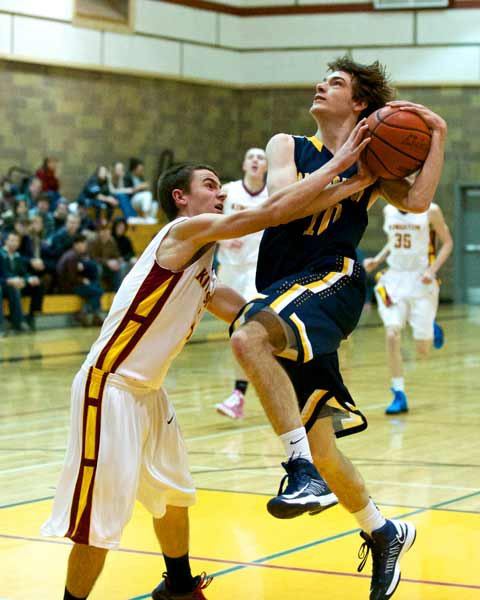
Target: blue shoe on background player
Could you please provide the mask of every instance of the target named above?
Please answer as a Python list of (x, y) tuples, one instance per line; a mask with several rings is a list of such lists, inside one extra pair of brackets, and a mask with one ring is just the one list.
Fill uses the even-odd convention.
[(357, 570), (361, 572), (365, 566), (370, 550), (372, 554), (372, 576), (370, 590), (370, 600), (387, 600), (392, 597), (401, 579), (400, 560), (403, 556), (414, 544), (416, 537), (416, 529), (412, 523), (388, 519), (383, 527), (374, 531), (369, 535), (363, 531), (359, 535), (365, 540), (361, 547), (358, 556), (362, 560)]
[(434, 330), (433, 345), (435, 349), (440, 349), (443, 347), (444, 343), (444, 332), (442, 327), (435, 321), (434, 322), (433, 328)]
[[(296, 517), (307, 512), (312, 515), (317, 514), (337, 504), (339, 500), (331, 491), (313, 464), (304, 458), (292, 458), (282, 464), (287, 473), (282, 479), (278, 494), (267, 503), (267, 510), (273, 516), (280, 519), (287, 519)], [(282, 488), (287, 480), (287, 485), (285, 489)]]
[(394, 395), (393, 399), (389, 406), (385, 409), (385, 414), (389, 415), (394, 414), (398, 414), (408, 412), (408, 406), (406, 394), (403, 391), (391, 389)]

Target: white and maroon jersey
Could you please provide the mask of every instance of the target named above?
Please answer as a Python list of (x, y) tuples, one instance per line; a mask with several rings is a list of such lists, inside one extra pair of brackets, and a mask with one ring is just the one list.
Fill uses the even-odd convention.
[[(241, 238), (242, 244), (241, 248), (230, 248), (228, 242), (219, 244), (218, 259), (221, 265), (256, 265), (258, 256), (258, 250), (263, 233), (262, 231), (246, 235)], [(266, 186), (257, 193), (251, 193), (245, 186), (243, 180), (239, 180), (228, 183), (223, 187), (227, 193), (227, 197), (224, 203), (224, 214), (227, 215), (246, 209), (252, 209), (257, 207), (268, 198), (268, 194)]]
[(403, 213), (391, 205), (387, 205), (384, 209), (384, 230), (388, 237), (389, 254), (387, 258), (387, 263), (390, 269), (396, 271), (423, 272), (429, 266), (429, 257), (431, 253), (431, 242), (429, 216), (429, 211), (420, 214), (408, 213)]
[(214, 247), (208, 249), (192, 264), (179, 272), (173, 272), (160, 266), (156, 260), (156, 251), (169, 230), (184, 219), (179, 218), (166, 225), (154, 238), (124, 280), (116, 294), (99, 336), (90, 351), (84, 364), (86, 368), (93, 366), (103, 371), (139, 380), (156, 389), (160, 387), (171, 363), (180, 352), (194, 331), (215, 289), (215, 277), (212, 270)]

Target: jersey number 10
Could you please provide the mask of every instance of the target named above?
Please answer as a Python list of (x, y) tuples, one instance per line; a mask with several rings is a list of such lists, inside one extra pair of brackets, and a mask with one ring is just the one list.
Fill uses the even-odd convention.
[[(330, 207), (324, 211), (316, 214), (312, 215), (311, 221), (308, 227), (304, 232), (304, 235), (321, 235), (328, 227), (330, 225), (335, 222), (340, 218), (342, 211), (342, 204), (337, 204), (337, 205)], [(318, 224), (320, 217), (322, 217), (320, 223)]]

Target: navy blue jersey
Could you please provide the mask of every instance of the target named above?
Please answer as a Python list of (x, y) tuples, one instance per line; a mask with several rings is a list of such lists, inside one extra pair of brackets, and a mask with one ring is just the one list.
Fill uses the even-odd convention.
[[(314, 271), (323, 269), (326, 257), (344, 256), (352, 259), (356, 259), (356, 249), (368, 224), (368, 210), (372, 188), (368, 188), (362, 192), (344, 200), (338, 204), (312, 216), (300, 219), (275, 227), (267, 228), (264, 233), (259, 251), (256, 280), (256, 287), (261, 292), (278, 280), (302, 271)], [(295, 144), (295, 161), (298, 179), (303, 179), (326, 164), (334, 155), (315, 137), (293, 136)], [(358, 172), (355, 165), (342, 173), (333, 183), (350, 178)]]

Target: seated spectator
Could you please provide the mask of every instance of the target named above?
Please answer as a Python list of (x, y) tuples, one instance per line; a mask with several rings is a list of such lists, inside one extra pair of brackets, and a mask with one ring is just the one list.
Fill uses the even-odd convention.
[(42, 192), (48, 196), (51, 202), (50, 207), (52, 211), (56, 208), (57, 201), (61, 196), (60, 191), (60, 182), (58, 177), (59, 169), (59, 163), (57, 159), (53, 157), (46, 157), (43, 162), (42, 166), (36, 171), (36, 177), (41, 181), (42, 187)]
[(25, 200), (26, 204), (28, 210), (36, 206), (39, 197), (42, 192), (42, 182), (38, 177), (34, 176), (31, 180), (25, 193), (18, 195), (17, 199)]
[(55, 222), (53, 214), (50, 210), (50, 198), (43, 192), (39, 197), (36, 206), (29, 210), (29, 214), (30, 220), (37, 216), (41, 217), (43, 224), (43, 231), (44, 237), (50, 237), (53, 233), (55, 229)]
[(22, 256), (22, 258), (31, 256), (33, 252), (32, 247), (32, 241), (29, 233), (30, 221), (27, 219), (15, 219), (13, 231), (17, 233), (20, 239), (20, 244), (18, 249), (18, 253)]
[(132, 188), (133, 195), (131, 201), (133, 207), (137, 212), (141, 212), (147, 222), (155, 223), (158, 210), (158, 203), (153, 200), (152, 193), (149, 188), (149, 183), (144, 180), (144, 165), (142, 161), (136, 158), (130, 158), (129, 171), (125, 177), (125, 184), (127, 188)]
[(89, 216), (87, 206), (78, 204), (76, 213), (80, 220), (80, 232), (86, 235), (87, 239), (89, 239), (94, 235), (97, 230), (96, 224), (93, 219)]
[(15, 220), (27, 220), (29, 211), (27, 200), (23, 197), (19, 196), (16, 200), (15, 207)]
[(130, 238), (126, 235), (128, 228), (127, 221), (123, 218), (119, 217), (114, 220), (112, 227), (112, 235), (116, 242), (121, 256), (125, 263), (133, 266), (137, 260), (133, 246)]
[(69, 214), (67, 218), (65, 226), (59, 229), (49, 238), (47, 246), (45, 250), (46, 265), (48, 272), (54, 276), (56, 272), (56, 266), (58, 261), (63, 254), (72, 247), (74, 239), (80, 228), (80, 220), (78, 216), (74, 214)]
[(68, 202), (64, 199), (60, 198), (57, 203), (57, 205), (53, 213), (54, 225), (54, 232), (61, 228), (65, 226), (67, 218), (69, 214)]
[[(4, 245), (0, 250), (0, 281), (4, 297), (8, 300), (10, 311), (10, 318), (14, 331), (21, 332), (24, 320), (33, 332), (36, 327), (35, 315), (42, 310), (44, 291), (43, 286), (38, 276), (29, 274), (22, 258), (18, 252), (20, 244), (20, 236), (12, 230), (7, 236)], [(29, 314), (24, 317), (21, 300), (21, 296), (30, 296)]]
[(109, 176), (106, 166), (99, 166), (94, 174), (87, 181), (77, 201), (79, 205), (84, 205), (95, 208), (95, 216), (98, 223), (101, 219), (101, 212), (104, 208), (106, 212), (107, 221), (111, 220), (114, 208), (119, 204), (118, 200), (110, 193)]
[(121, 209), (126, 219), (138, 216), (137, 213), (132, 206), (131, 199), (134, 191), (134, 187), (127, 187), (125, 183), (125, 169), (123, 163), (119, 162), (114, 164), (110, 181), (110, 192), (118, 201)]
[(81, 311), (74, 318), (84, 326), (89, 326), (89, 313), (92, 313), (92, 324), (97, 326), (102, 324), (103, 321), (100, 314), (103, 291), (98, 281), (98, 274), (94, 263), (88, 259), (87, 248), (87, 238), (82, 234), (77, 234), (74, 238), (72, 248), (64, 253), (58, 262), (57, 269), (58, 279), (60, 283), (60, 290), (65, 293), (74, 293), (86, 301)]
[(11, 227), (15, 216), (15, 210), (16, 200), (11, 181), (5, 177), (0, 181), (0, 227)]
[(113, 291), (117, 291), (128, 269), (128, 264), (124, 262), (121, 257), (119, 249), (115, 240), (112, 236), (111, 229), (107, 224), (100, 228), (96, 237), (89, 243), (89, 253), (91, 258), (96, 262), (99, 267), (101, 280), (107, 282), (109, 289), (113, 289)]

